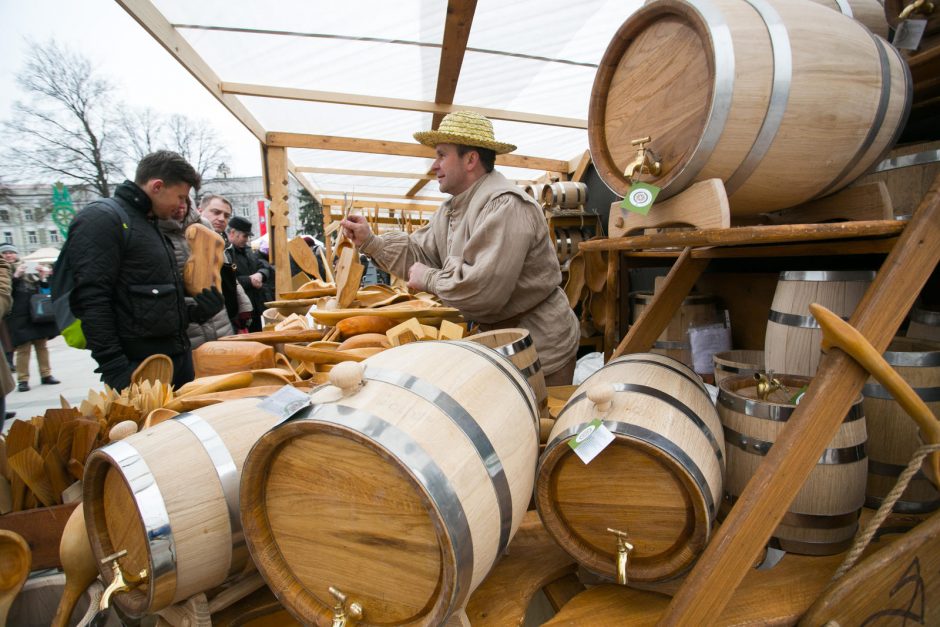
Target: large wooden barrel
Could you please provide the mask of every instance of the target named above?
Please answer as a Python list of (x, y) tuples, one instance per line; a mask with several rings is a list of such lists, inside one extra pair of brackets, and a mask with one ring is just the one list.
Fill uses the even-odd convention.
[[(871, 378), (863, 389), (865, 412), (869, 435), (868, 454), (869, 458), (866, 506), (877, 508), (896, 483), (898, 477), (907, 465), (917, 448), (922, 445), (917, 425), (896, 402), (888, 391)], [(894, 339), (884, 354), (885, 360), (894, 368), (925, 402), (934, 414), (940, 416), (940, 344), (900, 337)], [(895, 512), (910, 514), (924, 514), (940, 508), (940, 493), (921, 471), (916, 474), (893, 508)]]
[[(864, 503), (867, 462), (865, 450), (867, 435), (861, 395), (846, 416), (839, 431), (827, 447), (772, 536), (774, 543), (786, 551), (811, 555), (828, 555), (847, 550), (857, 530), (859, 513)], [(754, 376), (737, 376), (724, 379), (720, 385), (718, 404), (728, 455), (723, 508), (727, 509), (736, 501), (774, 443), (797, 405), (788, 400), (811, 380), (807, 377), (776, 375), (787, 389), (774, 392), (767, 401), (758, 400)]]
[(483, 332), (467, 337), (466, 340), (481, 344), (496, 351), (510, 360), (526, 378), (534, 393), (542, 416), (547, 418), (547, 389), (544, 376), (537, 352), (528, 330), (521, 328), (508, 328)]
[(873, 33), (888, 40), (888, 24), (883, 5), (877, 0), (812, 0), (815, 2), (838, 12), (861, 23)]
[[(859, 23), (820, 5), (804, 0), (655, 0), (631, 15), (615, 34), (600, 63), (590, 98), (588, 134), (591, 153), (598, 174), (617, 195), (625, 196), (631, 183), (625, 171), (637, 156), (637, 147), (631, 141), (650, 136), (649, 147), (663, 164), (660, 175), (643, 174), (638, 179), (662, 187), (659, 198), (664, 200), (700, 180), (717, 177), (724, 181), (733, 215), (750, 215), (796, 205), (841, 189), (868, 169), (895, 143), (910, 108), (910, 75), (898, 52)], [(839, 106), (833, 105), (832, 94), (839, 94)]]
[(538, 416), (534, 395), (518, 369), (502, 355), (479, 344), (463, 341), (409, 343), (369, 357), (361, 365), (340, 364), (331, 371), (331, 384), (312, 392), (313, 406), (262, 437), (247, 457), (241, 485), (242, 519), (250, 552), (260, 572), (279, 599), (304, 625), (328, 620), (333, 601), (328, 589), (333, 586), (362, 606), (367, 624), (440, 625), (464, 603), (506, 548), (530, 502), (538, 445)]
[(756, 373), (764, 371), (764, 352), (757, 350), (731, 350), (713, 354), (715, 384), (719, 385), (722, 380), (730, 376), (741, 375), (751, 376)]
[[(717, 413), (700, 378), (686, 366), (660, 354), (636, 353), (613, 360), (582, 382), (557, 418), (537, 471), (536, 504), (545, 528), (559, 544), (585, 568), (613, 578), (616, 574), (617, 538), (606, 530), (612, 528), (627, 532), (634, 548), (629, 557), (628, 579), (632, 581), (658, 581), (672, 578), (689, 569), (709, 539), (722, 491), (724, 464), (724, 443)], [(585, 465), (568, 444), (596, 417), (614, 434), (614, 441)], [(613, 391), (612, 405), (606, 410), (587, 397), (597, 392)]]
[[(124, 549), (128, 555), (118, 561), (125, 573), (136, 574), (146, 568), (148, 575), (146, 586), (114, 596), (114, 600), (127, 615), (139, 618), (219, 585), (245, 568), (248, 558), (239, 517), (238, 485), (242, 464), (250, 448), (263, 433), (282, 420), (281, 416), (260, 406), (264, 399), (250, 398), (220, 403), (185, 414), (93, 451), (86, 462), (83, 489), (83, 504), (91, 545), (97, 561)], [(97, 563), (105, 582), (112, 580), (111, 566)]]
[(816, 320), (809, 312), (809, 304), (818, 302), (846, 320), (850, 317), (876, 274), (870, 271), (787, 271), (781, 272), (770, 309), (765, 337), (765, 364), (767, 369), (780, 373), (810, 376), (815, 375), (821, 355), (822, 332)]
[[(694, 294), (685, 298), (665, 329), (653, 345), (652, 352), (665, 355), (677, 360), (691, 368), (693, 365), (690, 341), (688, 331), (690, 327), (701, 326), (721, 322), (716, 299), (712, 294)], [(630, 295), (632, 303), (632, 322), (636, 322), (644, 310), (652, 301), (655, 294), (648, 292), (635, 292)]]

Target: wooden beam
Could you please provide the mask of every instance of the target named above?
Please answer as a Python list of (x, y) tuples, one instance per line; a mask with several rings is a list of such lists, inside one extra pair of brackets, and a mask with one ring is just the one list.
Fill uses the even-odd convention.
[(425, 180), (432, 180), (434, 177), (417, 173), (412, 173), (385, 171), (359, 170), (303, 166), (298, 166), (296, 171), (300, 172), (355, 176), (414, 179)]
[[(420, 200), (438, 202), (443, 202), (448, 197), (440, 196), (409, 196), (401, 194), (364, 193), (356, 191), (353, 195), (358, 198), (371, 198), (394, 199)], [(333, 200), (338, 195), (349, 194), (349, 191), (333, 190), (320, 190), (320, 194)]]
[[(305, 134), (282, 132), (268, 132), (265, 137), (265, 143), (269, 146), (355, 152), (404, 156), (433, 159), (435, 155), (434, 149), (416, 143)], [(508, 154), (496, 156), (496, 164), (506, 166), (563, 173), (567, 172), (569, 161), (521, 155)]]
[[(391, 98), (346, 93), (251, 84), (223, 82), (220, 85), (221, 93), (303, 101), (420, 112), (434, 113), (436, 118), (458, 110), (467, 110), (479, 113), (493, 119), (578, 129), (587, 129), (587, 119), (547, 115), (500, 109), (451, 104), (453, 95), (447, 103)], [(435, 129), (439, 122), (434, 122)]]
[(316, 189), (314, 185), (304, 176), (297, 170), (297, 166), (294, 165), (292, 161), (288, 159), (288, 170), (294, 177), (318, 202), (323, 203), (322, 191)]
[[(448, 3), (435, 97), (435, 102), (442, 104), (452, 104), (466, 50), (476, 6), (476, 0), (449, 0)], [(432, 129), (437, 129), (445, 114), (436, 112), (432, 120)]]
[(583, 182), (583, 180), (587, 170), (591, 163), (591, 155), (589, 150), (585, 150), (581, 156), (569, 161), (570, 166), (573, 173), (571, 180), (575, 182)]
[(271, 194), (271, 202), (269, 208), (270, 219), (268, 225), (271, 231), (269, 238), (270, 248), (275, 266), (275, 282), (276, 294), (279, 299), (281, 294), (292, 290), (289, 254), (287, 244), (287, 228), (289, 224), (289, 213), (288, 168), (285, 148), (269, 147), (266, 154), (267, 158), (267, 171), (269, 178), (267, 187)]
[(438, 209), (438, 205), (407, 203), (387, 202), (379, 200), (373, 201), (358, 200), (348, 201), (344, 203), (342, 199), (324, 199), (322, 202), (325, 207), (340, 207), (365, 208), (373, 208), (433, 212)]
[(221, 80), (205, 61), (153, 5), (149, 0), (117, 0), (118, 4), (123, 8), (214, 96), (253, 134), (263, 143), (265, 138), (265, 129), (240, 101), (235, 95), (224, 93), (220, 88)]
[[(418, 193), (422, 188), (426, 186), (429, 180), (421, 180), (406, 192), (406, 196), (413, 197), (418, 197), (413, 195)], [(427, 174), (431, 175), (433, 174), (433, 170), (429, 169)]]

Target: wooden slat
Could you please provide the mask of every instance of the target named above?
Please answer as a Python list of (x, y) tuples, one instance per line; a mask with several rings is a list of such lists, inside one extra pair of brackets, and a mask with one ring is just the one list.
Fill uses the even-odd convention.
[(573, 173), (570, 179), (575, 182), (583, 182), (587, 170), (591, 163), (591, 156), (589, 150), (585, 150), (583, 154), (575, 160), (570, 161), (569, 164)]
[(417, 179), (422, 180), (431, 180), (436, 177), (426, 174), (408, 172), (402, 172), (367, 170), (301, 166), (296, 166), (297, 172), (328, 174), (369, 177), (392, 178)]
[[(372, 198), (409, 200), (442, 202), (448, 198), (441, 196), (409, 196), (401, 194), (366, 193), (355, 191), (354, 196), (358, 198)], [(329, 201), (336, 201), (335, 195), (349, 194), (349, 191), (331, 190), (320, 190), (319, 193)]]
[(333, 208), (338, 207), (369, 208), (376, 208), (396, 210), (402, 210), (426, 212), (433, 212), (439, 209), (437, 205), (410, 203), (387, 202), (379, 200), (373, 201), (360, 200), (346, 201), (345, 205), (341, 199), (322, 199), (323, 206)]
[(32, 553), (32, 569), (37, 570), (60, 567), (61, 563), (59, 557), (59, 545), (64, 527), (72, 512), (79, 503), (71, 503), (51, 507), (37, 508), (0, 516), (0, 528), (18, 533), (26, 540)]
[[(265, 143), (270, 146), (367, 153), (406, 156), (432, 159), (436, 156), (434, 150), (421, 144), (380, 140), (281, 132), (266, 133)], [(566, 172), (569, 162), (562, 160), (511, 154), (497, 155), (496, 164), (500, 165), (555, 172)]]
[[(476, 8), (476, 0), (449, 0), (447, 10), (435, 96), (435, 103), (448, 105), (453, 103), (459, 77)], [(437, 129), (444, 116), (442, 112), (434, 112), (431, 129)]]
[(285, 148), (268, 147), (266, 172), (269, 178), (267, 187), (271, 194), (271, 201), (269, 209), (270, 219), (268, 226), (271, 232), (269, 236), (270, 249), (275, 267), (275, 287), (277, 295), (292, 290), (289, 254), (287, 244), (287, 228), (289, 224), (289, 211), (288, 168)]

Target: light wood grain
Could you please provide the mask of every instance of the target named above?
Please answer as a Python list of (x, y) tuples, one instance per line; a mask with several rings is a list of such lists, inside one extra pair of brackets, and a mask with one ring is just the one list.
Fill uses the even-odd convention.
[(274, 367), (274, 349), (270, 346), (256, 342), (235, 342), (211, 341), (203, 344), (193, 351), (193, 361), (196, 378), (200, 377)]
[(221, 292), (221, 283), (220, 270), (224, 260), (224, 254), (225, 242), (221, 236), (211, 229), (198, 222), (188, 226), (185, 232), (185, 237), (190, 249), (190, 254), (183, 268), (183, 278), (186, 291), (189, 296), (194, 296), (209, 288), (214, 287)]
[(295, 237), (288, 242), (288, 247), (291, 257), (304, 272), (318, 279), (322, 279), (319, 270), (318, 260), (305, 239), (301, 237)]

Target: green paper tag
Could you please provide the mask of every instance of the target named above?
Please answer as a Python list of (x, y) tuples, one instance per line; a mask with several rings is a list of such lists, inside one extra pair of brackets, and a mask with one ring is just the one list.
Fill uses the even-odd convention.
[(658, 194), (661, 190), (658, 186), (640, 182), (636, 182), (630, 188), (626, 196), (620, 205), (624, 209), (644, 215), (648, 214)]
[(790, 403), (798, 405), (802, 399), (809, 385), (804, 385), (790, 398)]
[(580, 459), (587, 465), (593, 459), (616, 438), (598, 418), (593, 420), (581, 429), (574, 438), (568, 440), (568, 444)]

